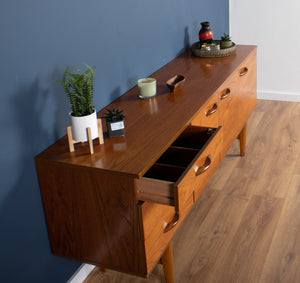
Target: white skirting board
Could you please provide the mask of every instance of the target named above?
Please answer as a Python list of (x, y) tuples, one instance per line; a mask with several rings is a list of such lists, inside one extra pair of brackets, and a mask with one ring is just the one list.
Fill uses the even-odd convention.
[(82, 283), (93, 269), (96, 266), (89, 264), (82, 264), (69, 280), (68, 279), (67, 283)]
[(285, 101), (296, 102), (300, 102), (300, 93), (288, 92), (269, 91), (259, 91), (258, 89), (257, 95), (258, 99), (273, 100)]

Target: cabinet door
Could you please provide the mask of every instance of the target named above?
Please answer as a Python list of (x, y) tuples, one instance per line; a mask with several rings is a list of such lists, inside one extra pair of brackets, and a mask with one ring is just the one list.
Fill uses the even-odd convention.
[(257, 80), (256, 78), (257, 74), (256, 67), (256, 52), (249, 56), (231, 78), (228, 82), (225, 83), (219, 92), (220, 105), (220, 124), (223, 129), (223, 148), (221, 156), (223, 158), (245, 125), (256, 104), (256, 84)]

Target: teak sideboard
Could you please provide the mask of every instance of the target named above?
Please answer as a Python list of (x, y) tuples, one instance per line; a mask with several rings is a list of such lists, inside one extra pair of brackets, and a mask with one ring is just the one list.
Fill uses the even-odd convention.
[[(94, 141), (95, 154), (90, 155), (88, 145), (76, 145), (75, 152), (69, 152), (67, 137), (62, 138), (36, 157), (36, 163), (52, 251), (56, 255), (94, 264), (106, 268), (146, 277), (161, 259), (167, 282), (174, 282), (171, 240), (192, 208), (235, 139), (239, 137), (241, 156), (246, 154), (246, 137), (247, 121), (256, 104), (257, 73), (256, 66), (256, 46), (237, 46), (236, 53), (227, 57), (219, 58), (195, 58), (187, 51), (150, 76), (157, 80), (157, 95), (150, 99), (139, 99), (137, 86), (133, 88), (113, 102), (111, 106), (120, 107), (126, 115), (126, 133), (124, 137), (104, 138), (104, 145)], [(165, 83), (177, 73), (186, 77), (185, 85), (171, 92)], [(98, 112), (98, 117), (102, 116), (102, 111)]]

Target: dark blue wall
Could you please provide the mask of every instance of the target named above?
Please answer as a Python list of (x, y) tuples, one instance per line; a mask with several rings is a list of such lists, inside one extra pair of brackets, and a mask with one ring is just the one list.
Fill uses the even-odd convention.
[(148, 76), (182, 52), (190, 44), (196, 41), (201, 21), (210, 20), (215, 34), (215, 38), (219, 38), (224, 32), (228, 32), (228, 0), (162, 0), (145, 1), (141, 0), (114, 0), (110, 1), (88, 0), (53, 0), (49, 1), (33, 0), (0, 1), (0, 117), (1, 133), (0, 146), (1, 150), (0, 229), (0, 265), (2, 282), (64, 282), (78, 269), (79, 263), (57, 257), (51, 254), (34, 161), (34, 156), (66, 133), (65, 128), (69, 123), (67, 115), (69, 110), (62, 87), (55, 84), (53, 80), (61, 79), (64, 70), (68, 64), (79, 66), (83, 61), (96, 68), (95, 95), (95, 105), (98, 110), (103, 107), (135, 85), (138, 78)]

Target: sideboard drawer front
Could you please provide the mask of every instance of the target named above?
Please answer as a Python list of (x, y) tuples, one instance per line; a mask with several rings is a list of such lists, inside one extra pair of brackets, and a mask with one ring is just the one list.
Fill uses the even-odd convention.
[(203, 173), (203, 174), (196, 177), (194, 183), (193, 182), (194, 190), (194, 201), (196, 202), (205, 188), (211, 178), (217, 169), (221, 161), (221, 155), (223, 143), (223, 134), (222, 129), (221, 127), (220, 131), (207, 148), (203, 151), (202, 156), (202, 160), (199, 160), (200, 165), (201, 163), (205, 163), (205, 158), (207, 158), (210, 154), (212, 158), (212, 162), (210, 168)]
[[(207, 131), (212, 130), (211, 136), (203, 146), (199, 148), (199, 153), (193, 161), (189, 166), (186, 171), (175, 184), (174, 203), (178, 205), (179, 211), (184, 208), (186, 199), (188, 199), (191, 193), (195, 194), (194, 193), (195, 190), (200, 190), (200, 188), (203, 190), (209, 179), (212, 175), (212, 169), (218, 167), (220, 160), (219, 155), (220, 151), (220, 147), (222, 143), (222, 138), (221, 127), (215, 129), (208, 128)], [(196, 129), (197, 131), (197, 127), (190, 127), (177, 139), (176, 144), (193, 148), (197, 148), (198, 144), (201, 144), (201, 141), (198, 141), (193, 134)]]
[(208, 176), (211, 176), (212, 168), (216, 168), (220, 162), (219, 155), (219, 148), (222, 142), (222, 137), (220, 128), (215, 129), (193, 126), (189, 126), (175, 141), (172, 145), (157, 161), (146, 173), (143, 178), (136, 180), (137, 195), (139, 200), (148, 201), (175, 206), (175, 210), (180, 212), (187, 206), (194, 202), (193, 198), (194, 190), (199, 190), (199, 187), (204, 188), (207, 182)]
[[(220, 125), (222, 126), (223, 136), (223, 150), (222, 156), (224, 156), (227, 152), (238, 135), (241, 129), (241, 125), (243, 122), (239, 120), (239, 109), (240, 105), (239, 100), (239, 93), (237, 85), (238, 75), (232, 77), (227, 84), (223, 86), (223, 87), (219, 93), (220, 99)], [(229, 95), (224, 95), (226, 93)]]
[(219, 99), (217, 95), (214, 95), (214, 96), (205, 106), (198, 114), (193, 120), (191, 124), (196, 126), (211, 127), (218, 127), (219, 125)]
[(172, 229), (166, 230), (167, 225), (172, 222), (175, 213), (174, 208), (166, 205), (163, 205), (151, 202), (143, 202), (138, 205), (138, 208), (140, 216), (140, 225), (142, 233), (142, 237), (144, 242), (145, 254), (147, 270), (148, 275), (156, 265), (160, 259), (167, 246), (172, 239), (178, 229), (193, 206), (192, 202), (181, 212), (177, 223), (172, 226)]

